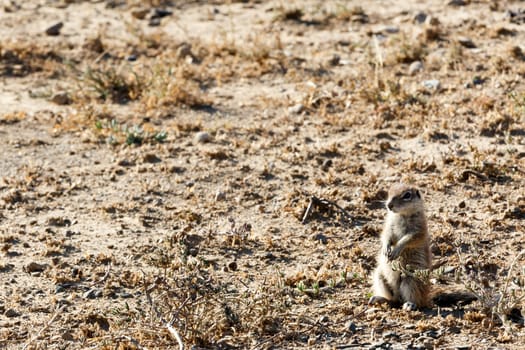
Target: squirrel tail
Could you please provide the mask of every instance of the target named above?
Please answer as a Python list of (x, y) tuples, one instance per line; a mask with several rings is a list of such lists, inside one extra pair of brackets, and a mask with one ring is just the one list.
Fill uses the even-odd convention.
[(438, 293), (432, 297), (433, 303), (438, 306), (443, 307), (458, 305), (464, 306), (469, 304), (478, 299), (478, 297), (473, 293), (465, 291), (459, 291), (455, 292), (442, 292)]

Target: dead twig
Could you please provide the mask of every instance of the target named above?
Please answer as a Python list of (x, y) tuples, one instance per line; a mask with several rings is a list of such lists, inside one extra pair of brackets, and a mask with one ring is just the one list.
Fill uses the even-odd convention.
[(179, 346), (179, 350), (183, 350), (184, 349), (184, 345), (182, 340), (179, 334), (175, 328), (173, 327), (173, 323), (174, 323), (176, 319), (176, 315), (174, 315), (170, 321), (170, 322), (167, 323), (166, 326), (171, 336), (172, 335), (174, 337), (177, 342)]
[(332, 201), (322, 198), (317, 197), (312, 195), (310, 198), (310, 201), (305, 211), (301, 221), (304, 225), (312, 214), (315, 208), (325, 210), (329, 210), (334, 206), (344, 217), (350, 221), (352, 220), (350, 215), (340, 206), (336, 203)]
[(460, 180), (464, 181), (468, 180), (469, 176), (472, 175), (478, 178), (479, 180), (484, 181), (488, 181), (489, 179), (487, 176), (477, 171), (470, 169), (465, 169), (461, 174), (459, 178), (460, 178)]

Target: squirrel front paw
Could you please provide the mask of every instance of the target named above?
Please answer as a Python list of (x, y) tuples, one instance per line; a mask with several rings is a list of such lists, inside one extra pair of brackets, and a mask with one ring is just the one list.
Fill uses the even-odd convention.
[(389, 261), (392, 261), (399, 257), (401, 251), (398, 245), (392, 249), (391, 247), (388, 247), (388, 252), (387, 257)]

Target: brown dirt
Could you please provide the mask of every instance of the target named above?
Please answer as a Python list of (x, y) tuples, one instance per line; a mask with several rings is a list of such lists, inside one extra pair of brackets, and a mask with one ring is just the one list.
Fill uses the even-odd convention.
[[(4, 1), (0, 13), (0, 150), (0, 226), (2, 253), (0, 260), (0, 347), (11, 349), (102, 349), (179, 348), (176, 332), (186, 348), (359, 348), (520, 349), (524, 346), (525, 244), (525, 28), (522, 1), (362, 1), (359, 8), (346, 1), (12, 1)], [(435, 259), (446, 264), (432, 279), (438, 289), (472, 289), (481, 299), (471, 304), (409, 312), (366, 305), (384, 211), (385, 189), (398, 180), (419, 185), (425, 194)], [(300, 222), (312, 196), (328, 201), (317, 205), (304, 223)], [(45, 30), (60, 21), (64, 24), (53, 37)], [(422, 61), (422, 70), (409, 71), (414, 61)], [(165, 17), (155, 16), (155, 8), (171, 11)], [(429, 16), (422, 24), (415, 19), (419, 11)]]

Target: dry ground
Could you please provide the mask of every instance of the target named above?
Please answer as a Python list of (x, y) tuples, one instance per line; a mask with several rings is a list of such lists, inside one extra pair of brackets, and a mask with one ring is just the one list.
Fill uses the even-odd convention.
[[(179, 340), (187, 348), (268, 348), (522, 349), (525, 343), (525, 270), (525, 3), (521, 1), (223, 1), (98, 1), (4, 0), (0, 12), (0, 245), (0, 347), (11, 349), (179, 349)], [(425, 194), (435, 259), (445, 265), (431, 277), (437, 288), (469, 288), (481, 298), (472, 304), (410, 312), (366, 305), (384, 212), (385, 189), (398, 180), (417, 184)], [(315, 209), (301, 222), (312, 197)]]

